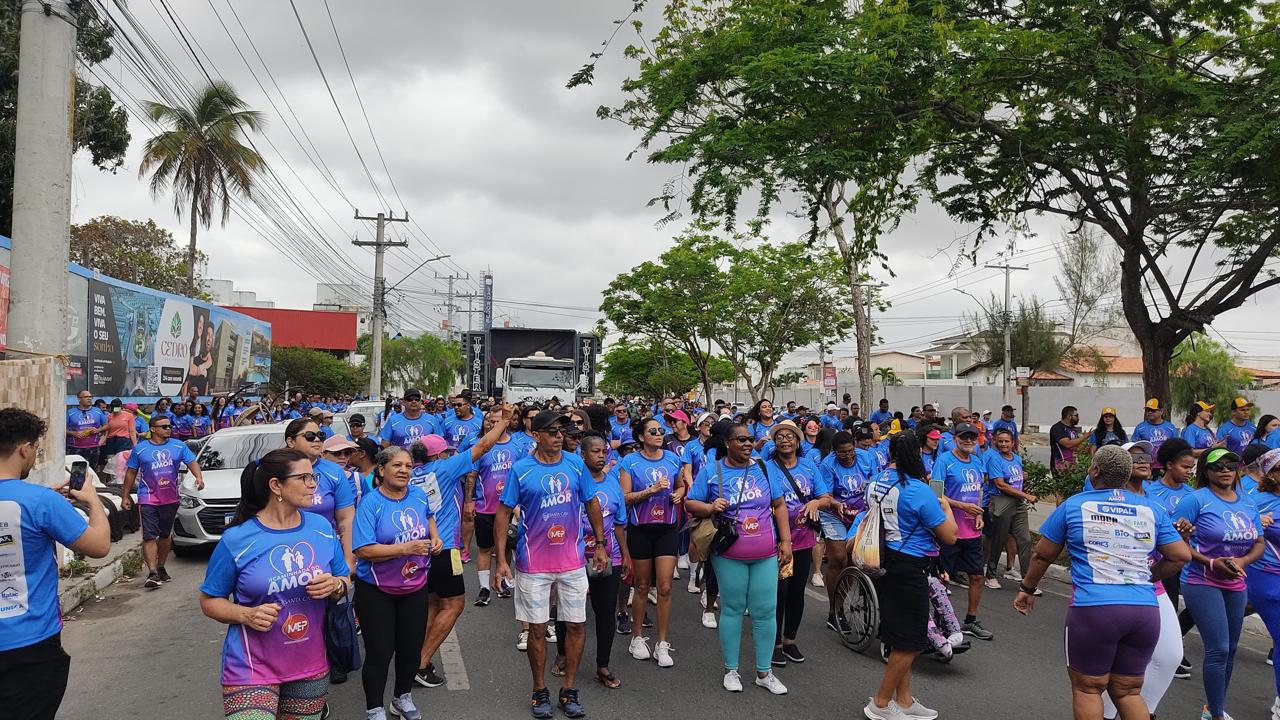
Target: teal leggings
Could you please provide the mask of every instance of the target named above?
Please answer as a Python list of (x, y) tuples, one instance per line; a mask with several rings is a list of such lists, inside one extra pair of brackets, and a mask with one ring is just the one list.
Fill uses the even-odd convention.
[(726, 670), (738, 668), (744, 611), (750, 609), (756, 672), (770, 672), (776, 625), (776, 612), (778, 577), (778, 562), (776, 556), (750, 561), (735, 560), (713, 555), (711, 560), (719, 585), (721, 612), (719, 623), (719, 633)]

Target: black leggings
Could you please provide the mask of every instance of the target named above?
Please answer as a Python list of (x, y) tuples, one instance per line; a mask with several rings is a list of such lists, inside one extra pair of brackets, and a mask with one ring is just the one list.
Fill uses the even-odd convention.
[(812, 553), (808, 548), (793, 552), (793, 571), (791, 577), (779, 580), (778, 585), (777, 612), (777, 629), (775, 637), (775, 645), (781, 645), (784, 639), (795, 641), (801, 623), (805, 602), (805, 589), (811, 575)]
[(411, 691), (426, 631), (428, 610), (428, 590), (426, 585), (414, 592), (402, 595), (389, 594), (357, 578), (355, 582), (354, 609), (359, 620), (366, 653), (362, 671), (362, 681), (367, 709), (382, 708), (389, 667), (394, 654), (395, 660), (395, 676), (394, 695), (399, 696)]
[[(595, 620), (596, 648), (596, 668), (609, 668), (612, 647), (615, 634), (614, 616), (619, 589), (622, 566), (614, 566), (610, 575), (597, 577), (588, 575), (589, 601)], [(565, 622), (557, 618), (555, 622), (557, 637), (557, 656), (563, 658), (565, 654), (567, 636)]]

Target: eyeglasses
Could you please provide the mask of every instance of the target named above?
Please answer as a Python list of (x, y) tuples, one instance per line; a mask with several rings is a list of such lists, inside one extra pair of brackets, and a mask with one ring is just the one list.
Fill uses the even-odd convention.
[(419, 396), (409, 396), (404, 398), (404, 402), (421, 402), (422, 398)]
[(324, 438), (323, 434), (315, 431), (305, 431), (307, 432), (299, 433), (293, 437), (302, 437), (308, 442), (314, 442), (318, 440), (323, 440)]
[(168, 423), (165, 424), (158, 424), (151, 426), (153, 430), (154, 429), (169, 429), (173, 426)]
[(573, 424), (579, 428), (584, 428), (586, 424), (584, 420), (574, 419)]
[(281, 480), (287, 481), (294, 478), (299, 478), (306, 484), (316, 484), (318, 481), (318, 474), (313, 472), (308, 472), (304, 473), (298, 473), (284, 476)]
[(651, 436), (660, 436), (664, 435), (664, 431), (660, 428), (648, 428), (645, 433)]
[(1238, 465), (1236, 462), (1223, 461), (1219, 462), (1210, 463), (1206, 465), (1206, 470), (1210, 472), (1233, 472), (1237, 469)]

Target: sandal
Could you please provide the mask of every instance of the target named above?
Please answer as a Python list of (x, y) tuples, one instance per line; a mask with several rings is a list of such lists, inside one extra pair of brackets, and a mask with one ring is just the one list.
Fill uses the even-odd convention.
[(621, 685), (620, 680), (610, 671), (606, 669), (602, 674), (598, 668), (596, 675), (596, 679), (605, 687), (611, 689), (618, 689)]
[(564, 662), (558, 658), (554, 663), (551, 671), (554, 676), (559, 677), (565, 676)]

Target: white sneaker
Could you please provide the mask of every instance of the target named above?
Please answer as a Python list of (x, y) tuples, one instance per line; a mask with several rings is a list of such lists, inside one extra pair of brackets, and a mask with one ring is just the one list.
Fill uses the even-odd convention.
[(668, 641), (660, 641), (657, 645), (653, 654), (658, 666), (664, 668), (673, 666), (674, 662), (671, 656), (672, 647)]
[(757, 675), (754, 682), (758, 686), (765, 688), (775, 695), (786, 695), (788, 691), (785, 685), (770, 671), (766, 676), (762, 678)]
[(891, 701), (886, 707), (882, 708), (876, 705), (873, 696), (864, 707), (863, 712), (864, 716), (870, 720), (904, 720), (904, 717), (895, 702)]
[(697, 594), (701, 592), (701, 590), (697, 584), (696, 579), (696, 572), (691, 572), (687, 586), (687, 592), (691, 594)]
[(633, 600), (634, 600), (635, 592), (634, 588), (629, 590), (628, 598), (626, 604), (627, 607), (631, 607)]
[(689, 558), (687, 554), (683, 554), (678, 557), (677, 564), (677, 568), (681, 570), (688, 569), (690, 568), (690, 562)]
[(716, 615), (712, 612), (704, 612), (702, 615), (701, 623), (704, 628), (714, 629), (718, 628), (718, 620)]
[[(652, 605), (657, 605), (657, 592), (656, 588), (650, 588), (647, 595), (648, 603)], [(678, 577), (678, 575), (675, 576)]]
[(1000, 582), (995, 577), (990, 577), (985, 579), (984, 583), (985, 587), (989, 589), (996, 590), (1002, 589)]
[(728, 670), (725, 674), (723, 680), (723, 685), (725, 689), (731, 692), (743, 692), (743, 687), (738, 670)]
[(525, 630), (519, 631), (516, 647), (517, 651), (527, 651), (528, 644), (529, 632)]
[(648, 638), (633, 636), (629, 645), (629, 651), (633, 658), (640, 660), (646, 660), (651, 657), (651, 653), (647, 644)]
[(554, 622), (552, 622), (547, 624), (546, 628), (546, 642), (551, 643), (557, 643), (557, 636)]
[(890, 706), (895, 707), (903, 718), (908, 718), (914, 720), (933, 720), (939, 717), (939, 713), (935, 710), (923, 706), (917, 699), (913, 699), (913, 704), (905, 708), (899, 705), (893, 700), (890, 701)]
[(702, 608), (705, 610), (707, 609), (707, 593), (704, 589), (701, 593), (700, 603)]
[(825, 587), (825, 582), (823, 576), (820, 574), (815, 574), (811, 577), (810, 584), (814, 587)]
[(1280, 720), (1280, 696), (1277, 696), (1274, 701), (1271, 707), (1271, 720)]
[(680, 574), (680, 568), (676, 567), (678, 568), (673, 568), (673, 579), (680, 579), (681, 575)]
[(964, 636), (963, 632), (958, 631), (950, 635), (947, 639), (949, 644), (954, 647), (964, 642)]
[(422, 715), (415, 705), (411, 693), (405, 693), (392, 699), (390, 710), (391, 714), (406, 720), (422, 720)]
[(1004, 579), (1016, 582), (1021, 582), (1024, 578), (1018, 570), (1011, 568), (1003, 575)]
[(367, 709), (366, 712), (366, 720), (386, 720), (386, 713), (384, 708), (378, 707), (379, 708)]

